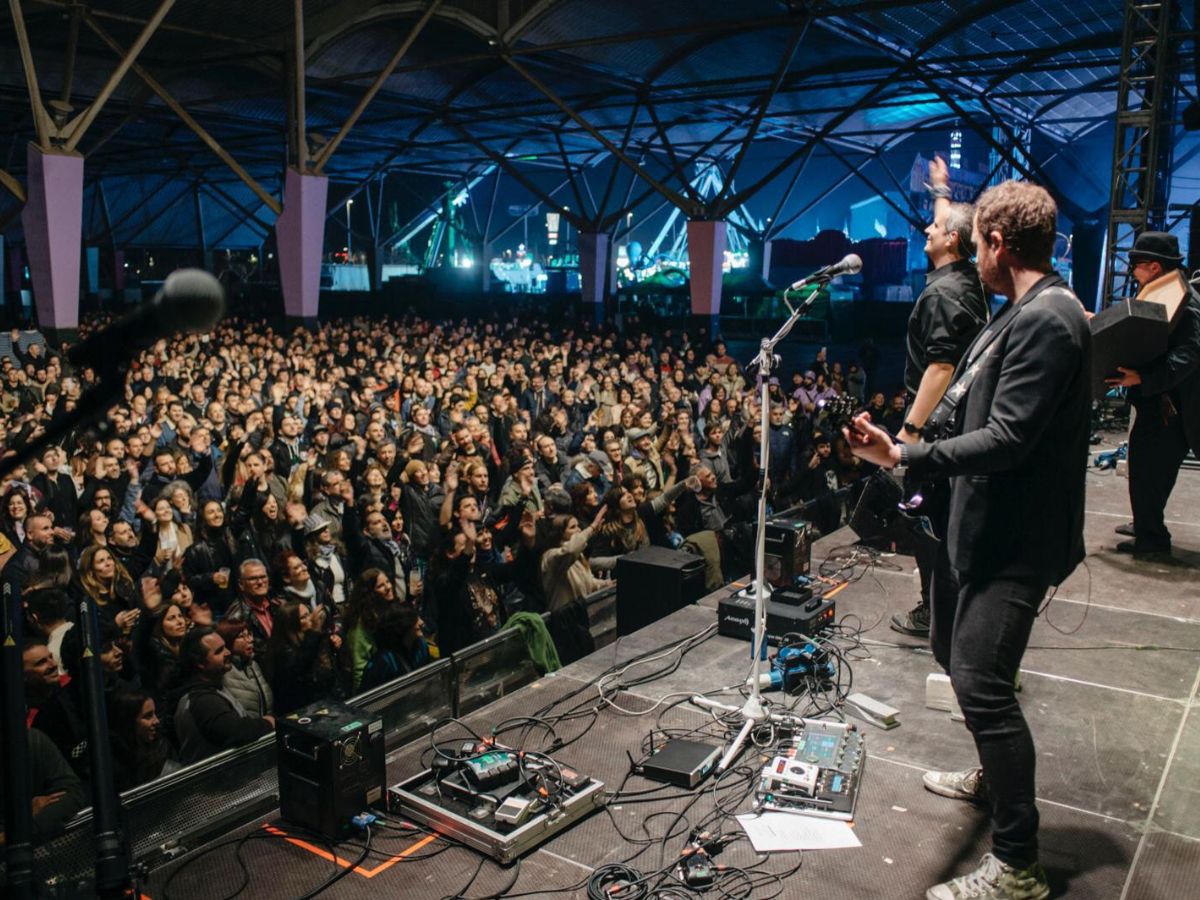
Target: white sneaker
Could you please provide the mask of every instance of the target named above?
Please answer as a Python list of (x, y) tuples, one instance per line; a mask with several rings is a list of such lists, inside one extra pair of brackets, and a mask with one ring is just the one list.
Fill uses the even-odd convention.
[(935, 886), (926, 891), (926, 900), (1017, 900), (1048, 900), (1050, 892), (1045, 872), (1042, 866), (1036, 862), (1026, 869), (1018, 870), (988, 853), (983, 856), (979, 867), (969, 874)]
[(926, 789), (936, 794), (954, 799), (982, 802), (988, 796), (982, 777), (982, 768), (977, 766), (962, 771), (952, 772), (928, 771), (923, 776), (923, 784)]

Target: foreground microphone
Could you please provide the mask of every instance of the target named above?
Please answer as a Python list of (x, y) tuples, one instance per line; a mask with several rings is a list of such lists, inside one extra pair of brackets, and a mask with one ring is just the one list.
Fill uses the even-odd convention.
[(213, 275), (200, 269), (181, 269), (170, 274), (154, 297), (108, 327), (68, 350), (67, 358), (74, 367), (92, 367), (98, 370), (119, 368), (129, 362), (134, 356), (160, 339), (178, 332), (202, 332), (211, 329), (225, 313), (225, 297), (223, 287)]
[(828, 281), (835, 277), (845, 274), (856, 274), (862, 270), (862, 260), (857, 254), (851, 253), (838, 262), (825, 267), (789, 286), (788, 291), (796, 290), (813, 283)]

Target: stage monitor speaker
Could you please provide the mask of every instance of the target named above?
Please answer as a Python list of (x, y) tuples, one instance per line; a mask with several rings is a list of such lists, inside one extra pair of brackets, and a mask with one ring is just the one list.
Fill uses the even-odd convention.
[(377, 715), (334, 701), (320, 701), (279, 719), (276, 730), (280, 811), (284, 819), (321, 834), (331, 840), (338, 840), (350, 830), (351, 818), (382, 799), (386, 788), (385, 752), (383, 720)]
[(700, 599), (705, 593), (705, 562), (703, 558), (684, 551), (651, 546), (628, 554), (619, 559), (616, 570), (617, 592), (617, 631), (619, 636), (627, 635)]

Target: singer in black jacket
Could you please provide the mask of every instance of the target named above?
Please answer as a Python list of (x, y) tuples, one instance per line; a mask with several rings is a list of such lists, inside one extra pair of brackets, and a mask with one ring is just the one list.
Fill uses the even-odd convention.
[[(950, 476), (949, 554), (962, 583), (951, 627), (949, 669), (954, 690), (978, 750), (981, 768), (925, 774), (925, 787), (946, 797), (986, 800), (992, 813), (993, 849), (972, 875), (929, 889), (929, 900), (952, 900), (966, 893), (967, 882), (984, 890), (970, 896), (1042, 898), (1050, 896), (1038, 858), (1034, 744), (1013, 687), (1034, 620), (1049, 585), (1058, 585), (1083, 558), (1083, 511), (1090, 414), (1090, 333), (1081, 304), (1051, 267), (1057, 211), (1048, 193), (1033, 184), (1009, 182), (988, 190), (979, 200), (973, 232), (981, 278), (986, 286), (1009, 299), (968, 350), (946, 395), (959, 401), (948, 436), (928, 443), (898, 445), (861, 415), (847, 436), (857, 454), (884, 467), (906, 467), (913, 478)], [(934, 640), (947, 629), (947, 612), (934, 605)], [(962, 377), (975, 366), (975, 377), (963, 391)]]

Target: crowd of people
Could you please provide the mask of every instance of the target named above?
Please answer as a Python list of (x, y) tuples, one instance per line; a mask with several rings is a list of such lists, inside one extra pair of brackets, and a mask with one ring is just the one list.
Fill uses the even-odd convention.
[[(761, 428), (755, 376), (730, 356), (723, 342), (695, 344), (687, 333), (552, 329), (539, 321), (444, 322), (354, 320), (281, 334), (262, 322), (230, 318), (209, 334), (160, 341), (133, 364), (123, 398), (99, 425), (83, 428), (13, 473), (0, 489), (0, 561), (26, 608), (25, 683), (30, 725), (47, 737), (82, 781), (88, 780), (87, 730), (80, 685), (80, 600), (96, 608), (117, 786), (123, 790), (272, 731), (276, 718), (322, 698), (351, 697), (490, 635), (517, 611), (558, 613), (585, 627), (553, 634), (565, 658), (587, 651), (585, 596), (609, 584), (618, 557), (651, 544), (705, 555), (711, 586), (749, 571)], [(822, 419), (822, 401), (849, 392), (886, 424), (903, 415), (903, 403), (874, 390), (862, 366), (828, 360), (823, 348), (809, 364), (783, 378), (770, 377), (768, 489), (776, 511), (804, 503), (820, 530), (838, 527), (850, 487), (870, 469)], [(97, 374), (70, 370), (62, 357), (36, 344), (0, 362), (0, 452), (23, 447), (81, 401)]]

